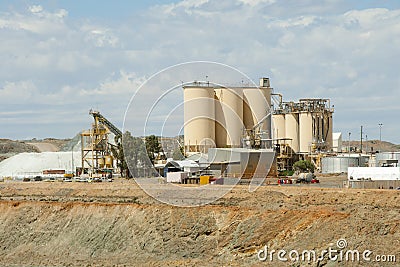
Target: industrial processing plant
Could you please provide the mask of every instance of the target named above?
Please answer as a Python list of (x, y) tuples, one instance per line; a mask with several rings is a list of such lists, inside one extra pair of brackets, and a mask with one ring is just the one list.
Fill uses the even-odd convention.
[[(245, 177), (276, 175), (277, 171), (291, 169), (294, 162), (300, 159), (311, 160), (318, 165), (322, 154), (332, 152), (333, 107), (331, 108), (329, 99), (302, 99), (298, 102), (284, 102), (281, 94), (274, 93), (269, 78), (261, 78), (258, 86), (224, 86), (212, 84), (208, 82), (194, 82), (183, 86), (184, 94), (184, 145), (186, 157), (197, 153), (208, 154), (208, 159), (211, 167), (219, 164), (224, 166), (216, 169), (223, 170), (218, 175), (229, 177), (247, 176)], [(242, 156), (233, 156), (236, 154), (242, 154)], [(236, 165), (243, 165), (240, 167), (233, 167)]]
[[(345, 150), (342, 144), (342, 133), (333, 133), (333, 106), (330, 99), (322, 98), (303, 98), (297, 101), (286, 101), (281, 93), (276, 91), (271, 87), (269, 78), (262, 77), (257, 84), (249, 84), (237, 86), (228, 86), (207, 81), (194, 81), (185, 83), (179, 88), (183, 94), (183, 136), (170, 137), (162, 136), (152, 136), (163, 146), (158, 150), (141, 154), (154, 157), (129, 162), (132, 155), (125, 162), (126, 152), (140, 149), (129, 145), (123, 149), (124, 133), (109, 120), (98, 111), (90, 109), (89, 115), (93, 117), (93, 122), (90, 128), (79, 133), (78, 138), (72, 142), (62, 156), (54, 152), (53, 157), (59, 159), (45, 161), (52, 164), (41, 164), (34, 154), (25, 154), (26, 161), (34, 161), (38, 164), (24, 170), (15, 168), (23, 155), (5, 160), (0, 166), (0, 176), (18, 179), (33, 179), (37, 177), (46, 177), (52, 169), (65, 174), (57, 177), (77, 178), (85, 180), (102, 179), (124, 176), (129, 177), (162, 177), (167, 183), (228, 184), (248, 181), (253, 178), (261, 178), (260, 184), (264, 183), (264, 178), (283, 179), (291, 182), (299, 180), (293, 175), (295, 162), (306, 161), (313, 165), (316, 173), (322, 175), (349, 173), (347, 186), (354, 187), (366, 187), (377, 187), (382, 185), (365, 185), (365, 181), (384, 179), (377, 177), (376, 173), (384, 173), (379, 169), (375, 170), (371, 168), (395, 167), (387, 176), (389, 180), (398, 180), (398, 160), (393, 154), (358, 151), (350, 151), (350, 146)], [(147, 136), (136, 137), (143, 145), (141, 149), (148, 149)], [(178, 150), (182, 153), (182, 157), (174, 158), (173, 154)], [(397, 183), (391, 183), (385, 187), (397, 187)], [(53, 154), (49, 153), (45, 156), (51, 158)], [(66, 152), (71, 150), (71, 158)], [(135, 169), (127, 170), (129, 166)]]
[(172, 0), (134, 1), (0, 0), (0, 235), (0, 267), (155, 267), (168, 266), (290, 267), (400, 266), (400, 125), (397, 118), (400, 111), (400, 0), (307, 0)]
[[(173, 151), (158, 151), (152, 166), (146, 165), (145, 159), (132, 163), (128, 162), (128, 166), (133, 164), (139, 171), (130, 175), (157, 176), (164, 176), (168, 182), (174, 180), (167, 177), (180, 174), (198, 183), (201, 176), (208, 176), (214, 179), (225, 178), (225, 183), (230, 183), (229, 179), (277, 177), (280, 172), (292, 169), (295, 162), (299, 160), (308, 160), (321, 169), (321, 158), (333, 155), (333, 139), (332, 135), (333, 123), (332, 116), (334, 112), (329, 99), (301, 99), (297, 102), (284, 101), (282, 94), (274, 92), (269, 78), (260, 78), (259, 85), (226, 86), (215, 83), (193, 81), (182, 85), (184, 110), (183, 138), (178, 140), (171, 139), (172, 144), (177, 140), (182, 148), (184, 159), (177, 160), (168, 157)], [(118, 168), (124, 160), (121, 156), (123, 139), (123, 132), (97, 110), (90, 110), (89, 114), (94, 118), (90, 129), (82, 131), (78, 140), (71, 145), (72, 156), (68, 162), (53, 167), (69, 166), (65, 172), (78, 177), (98, 178), (115, 176), (120, 172)], [(32, 177), (40, 175), (39, 166), (30, 171)], [(168, 137), (158, 137), (162, 143)], [(73, 159), (78, 156), (82, 159), (79, 162)], [(144, 143), (147, 138), (141, 137)], [(14, 172), (8, 170), (7, 175)], [(164, 150), (171, 150), (166, 146)], [(46, 166), (47, 170), (53, 166)]]

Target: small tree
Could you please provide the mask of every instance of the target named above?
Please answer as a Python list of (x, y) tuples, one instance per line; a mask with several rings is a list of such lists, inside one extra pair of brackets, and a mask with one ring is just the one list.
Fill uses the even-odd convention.
[(311, 161), (307, 160), (301, 160), (294, 163), (293, 167), (296, 171), (305, 172), (309, 172), (313, 173), (315, 169), (315, 167), (313, 163)]
[[(116, 146), (112, 146), (111, 149), (112, 154), (113, 156), (117, 161), (117, 167), (118, 167), (120, 171), (121, 177), (130, 177), (130, 175), (128, 167), (126, 162), (125, 159), (122, 142), (122, 136), (116, 136), (115, 139)], [(129, 132), (127, 132), (123, 135), (126, 137), (131, 136)]]
[(141, 137), (133, 137), (130, 132), (126, 132), (123, 136), (122, 140), (124, 151), (123, 149), (123, 154), (126, 165), (129, 169), (131, 176), (136, 177), (140, 177), (142, 170), (151, 166), (151, 162), (146, 152), (146, 147)]
[(145, 136), (145, 143), (148, 156), (152, 163), (154, 164), (155, 156), (155, 154), (157, 154), (160, 152), (161, 148), (160, 144), (157, 137), (155, 135)]

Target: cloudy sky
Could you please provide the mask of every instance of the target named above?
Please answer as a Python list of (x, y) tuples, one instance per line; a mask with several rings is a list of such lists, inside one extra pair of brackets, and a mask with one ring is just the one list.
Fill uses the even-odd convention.
[(313, 97), (329, 98), (335, 107), (334, 130), (343, 132), (347, 140), (348, 132), (352, 132), (352, 139), (360, 136), (360, 125), (364, 126), (368, 139), (379, 139), (379, 123), (383, 123), (382, 138), (400, 144), (400, 72), (400, 1), (346, 0), (203, 0), (169, 1), (165, 0), (143, 1), (78, 1), (56, 0), (39, 1), (21, 0), (1, 0), (0, 8), (0, 138), (22, 139), (26, 138), (71, 137), (81, 130), (90, 127), (91, 119), (88, 113), (90, 108), (98, 109), (118, 126), (122, 128), (125, 111), (133, 94), (144, 81), (159, 71), (174, 64), (190, 61), (216, 61), (238, 69), (256, 81), (263, 76), (270, 77), (275, 92), (283, 93), (285, 100)]

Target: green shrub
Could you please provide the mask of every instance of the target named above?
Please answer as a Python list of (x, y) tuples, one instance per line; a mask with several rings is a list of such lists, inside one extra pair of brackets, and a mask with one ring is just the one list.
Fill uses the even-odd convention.
[(293, 176), (294, 172), (293, 170), (286, 170), (279, 172), (279, 176)]
[(307, 160), (301, 160), (294, 163), (293, 168), (301, 172), (309, 172), (313, 173), (315, 169), (315, 167), (313, 163), (311, 161)]

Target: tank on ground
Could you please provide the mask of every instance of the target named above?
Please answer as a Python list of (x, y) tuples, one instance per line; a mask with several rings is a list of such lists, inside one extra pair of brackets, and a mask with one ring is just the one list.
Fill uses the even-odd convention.
[(337, 157), (326, 157), (321, 159), (321, 169), (322, 173), (326, 174), (343, 173), (347, 173), (348, 171), (348, 167), (358, 167), (360, 164), (360, 158), (358, 157), (351, 157), (345, 156), (341, 157), (335, 156)]

